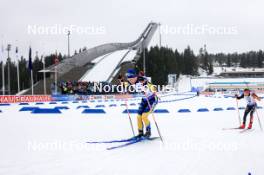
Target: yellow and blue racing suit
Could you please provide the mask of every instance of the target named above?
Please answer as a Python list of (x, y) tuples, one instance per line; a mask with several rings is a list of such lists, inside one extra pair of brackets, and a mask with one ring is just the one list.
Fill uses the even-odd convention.
[(158, 99), (156, 93), (157, 91), (155, 86), (146, 80), (145, 81), (143, 84), (138, 82), (139, 83), (136, 83), (137, 88), (141, 89), (141, 91), (144, 95), (139, 106), (137, 120), (139, 134), (143, 133), (143, 122), (144, 124), (147, 132), (151, 130), (151, 127), (150, 122), (148, 118), (149, 114), (153, 111), (155, 107), (158, 102)]

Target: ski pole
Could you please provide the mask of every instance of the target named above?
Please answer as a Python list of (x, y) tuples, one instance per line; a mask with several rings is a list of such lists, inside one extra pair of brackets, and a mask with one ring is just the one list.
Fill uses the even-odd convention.
[(238, 116), (239, 126), (241, 123), (241, 119), (238, 105), (238, 100), (236, 99), (237, 110)]
[(163, 143), (164, 143), (163, 140), (163, 138), (161, 134), (160, 130), (156, 121), (155, 118), (152, 107), (151, 106), (146, 94), (144, 93), (145, 96), (150, 110), (152, 117), (157, 129), (160, 139), (162, 142)]
[(259, 117), (257, 109), (256, 108), (256, 112), (259, 124), (261, 131), (263, 131), (262, 125)]
[(127, 99), (126, 98), (125, 102), (127, 113), (129, 118), (130, 124), (132, 131), (134, 138), (135, 136), (135, 134), (132, 121), (131, 118), (131, 117), (128, 107)]

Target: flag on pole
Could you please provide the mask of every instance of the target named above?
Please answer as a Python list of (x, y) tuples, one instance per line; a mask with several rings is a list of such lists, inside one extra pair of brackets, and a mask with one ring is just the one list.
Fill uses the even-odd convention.
[(28, 67), (30, 71), (31, 75), (31, 92), (33, 96), (34, 94), (34, 86), (33, 88), (34, 84), (33, 76), (32, 63), (32, 51), (30, 46), (29, 51), (29, 58)]
[(57, 73), (57, 66), (59, 63), (58, 55), (57, 54), (57, 50), (56, 52), (54, 61), (55, 67), (55, 73), (54, 71), (55, 75), (55, 94), (57, 94), (57, 84), (58, 86), (57, 80), (58, 82), (57, 78), (58, 74)]
[(4, 67), (5, 69), (4, 60), (4, 46), (3, 45), (1, 46), (2, 58), (3, 56), (2, 61), (2, 95), (5, 95), (5, 74)]
[(32, 51), (30, 46), (29, 51), (29, 59), (28, 66), (29, 70), (32, 70)]
[(19, 93), (20, 91), (20, 78), (19, 65), (19, 60), (18, 56), (19, 58), (18, 53), (18, 48), (17, 46), (15, 50), (17, 62), (17, 88)]

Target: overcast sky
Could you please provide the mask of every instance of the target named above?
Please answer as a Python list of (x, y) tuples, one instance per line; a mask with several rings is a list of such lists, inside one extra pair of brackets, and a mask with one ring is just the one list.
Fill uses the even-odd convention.
[[(110, 42), (129, 42), (135, 40), (141, 33), (150, 21), (158, 22), (162, 24), (161, 30), (162, 36), (162, 45), (168, 46), (181, 51), (189, 44), (194, 50), (196, 54), (205, 43), (207, 46), (207, 50), (212, 53), (221, 52), (239, 52), (263, 49), (264, 35), (264, 9), (263, 11), (264, 4), (263, 0), (186, 0), (94, 0), (0, 0), (0, 37), (1, 41), (6, 47), (7, 43), (11, 43), (13, 53), (15, 45), (18, 45), (20, 54), (28, 57), (28, 48), (31, 44), (34, 54), (37, 50), (41, 54), (47, 54), (57, 50), (67, 55), (67, 35), (59, 33), (61, 28), (73, 26), (71, 37), (71, 53), (80, 48), (85, 46), (88, 48)], [(157, 45), (159, 42), (158, 31), (152, 40), (151, 45)], [(39, 31), (36, 33), (32, 32), (34, 27)], [(87, 29), (86, 33), (77, 30)], [(54, 28), (58, 30), (54, 34)], [(53, 26), (53, 31), (49, 30)], [(43, 33), (43, 29), (48, 31)]]

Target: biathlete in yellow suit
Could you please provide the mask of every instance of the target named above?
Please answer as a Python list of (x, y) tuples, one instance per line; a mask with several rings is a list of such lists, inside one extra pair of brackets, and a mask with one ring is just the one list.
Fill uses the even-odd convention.
[[(144, 137), (149, 138), (151, 135), (151, 126), (150, 122), (148, 118), (149, 115), (153, 110), (155, 106), (158, 102), (158, 99), (156, 93), (157, 91), (155, 86), (148, 81), (146, 77), (137, 75), (136, 71), (133, 69), (129, 69), (126, 74), (127, 79), (129, 83), (142, 93), (144, 94), (142, 98), (141, 102), (139, 106), (137, 120), (138, 129), (138, 133), (137, 137)], [(145, 127), (145, 135), (144, 132), (144, 125)]]

